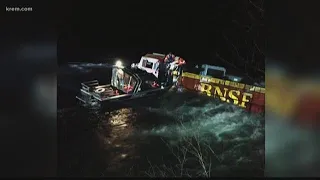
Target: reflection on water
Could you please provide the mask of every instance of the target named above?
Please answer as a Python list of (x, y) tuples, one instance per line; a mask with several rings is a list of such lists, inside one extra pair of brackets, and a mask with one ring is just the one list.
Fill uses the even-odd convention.
[[(60, 110), (60, 121), (65, 123), (63, 129), (67, 130), (61, 135), (68, 139), (74, 139), (66, 143), (62, 143), (62, 154), (69, 154), (61, 161), (65, 162), (60, 173), (69, 176), (142, 176), (147, 174), (143, 172), (151, 165), (149, 163), (155, 164), (162, 163), (172, 157), (165, 141), (172, 145), (179, 143), (182, 139), (195, 135), (199, 136), (200, 141), (206, 141), (214, 145), (217, 153), (217, 158), (221, 160), (220, 164), (216, 164), (215, 170), (223, 169), (230, 164), (244, 164), (251, 171), (261, 171), (263, 164), (263, 160), (258, 158), (264, 157), (264, 122), (263, 117), (246, 114), (240, 109), (228, 104), (221, 104), (214, 101), (200, 103), (202, 102), (198, 99), (193, 99), (187, 104), (182, 103), (179, 107), (171, 103), (161, 108), (124, 108), (103, 113), (93, 112), (84, 112), (83, 108), (79, 113), (74, 110), (67, 113)], [(92, 130), (91, 135), (87, 132)], [(75, 161), (78, 163), (70, 163)], [(224, 148), (223, 151), (220, 146)], [(171, 104), (174, 108), (170, 107)]]
[(100, 142), (102, 142), (102, 148), (108, 151), (110, 157), (107, 161), (108, 165), (102, 174), (108, 174), (108, 172), (113, 172), (118, 170), (116, 169), (121, 169), (121, 161), (128, 157), (133, 157), (136, 153), (134, 150), (134, 144), (130, 144), (125, 140), (132, 134), (133, 130), (134, 130), (130, 121), (134, 120), (135, 114), (132, 109), (128, 108), (124, 108), (122, 109), (116, 110), (109, 113), (105, 113), (99, 116), (100, 120), (100, 124), (96, 130), (96, 134)]

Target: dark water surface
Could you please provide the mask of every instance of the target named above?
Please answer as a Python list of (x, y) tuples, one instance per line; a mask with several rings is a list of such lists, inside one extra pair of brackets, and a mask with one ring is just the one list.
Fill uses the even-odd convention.
[[(121, 108), (111, 108), (105, 111), (91, 110), (73, 104), (74, 96), (71, 92), (72, 78), (80, 80), (78, 74), (68, 69), (67, 73), (60, 73), (59, 85), (69, 88), (61, 88), (59, 92), (58, 128), (59, 132), (59, 176), (92, 176), (96, 177), (107, 176), (160, 176), (164, 177), (175, 176), (220, 176), (224, 175), (263, 176), (264, 162), (264, 117), (257, 115), (250, 115), (231, 105), (218, 102), (216, 100), (183, 93), (178, 94), (170, 92), (147, 103)], [(89, 72), (81, 70), (82, 75), (88, 73)], [(87, 74), (85, 78), (91, 77)]]

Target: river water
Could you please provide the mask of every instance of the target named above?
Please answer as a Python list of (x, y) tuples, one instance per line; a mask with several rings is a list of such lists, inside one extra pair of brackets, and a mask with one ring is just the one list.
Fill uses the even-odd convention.
[[(137, 106), (128, 106), (121, 108), (111, 108), (107, 111), (91, 110), (66, 102), (72, 100), (74, 96), (71, 92), (60, 90), (58, 96), (58, 123), (59, 145), (59, 176), (109, 177), (114, 176), (142, 176), (153, 177), (158, 176), (162, 177), (201, 176), (264, 176), (264, 117), (247, 113), (237, 107), (223, 103), (211, 98), (184, 93), (169, 92), (162, 97), (157, 97), (151, 102)], [(70, 76), (61, 73), (58, 82), (70, 81)], [(71, 82), (66, 84), (71, 85)]]

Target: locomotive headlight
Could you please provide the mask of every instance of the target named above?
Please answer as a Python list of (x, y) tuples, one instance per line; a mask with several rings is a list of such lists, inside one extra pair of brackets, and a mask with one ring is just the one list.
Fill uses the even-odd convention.
[(132, 63), (131, 65), (131, 69), (132, 67), (133, 69), (137, 67), (135, 63)]

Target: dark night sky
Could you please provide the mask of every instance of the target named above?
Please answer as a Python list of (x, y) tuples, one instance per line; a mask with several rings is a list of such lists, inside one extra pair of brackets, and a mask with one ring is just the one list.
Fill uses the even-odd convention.
[[(239, 67), (244, 63), (237, 56), (231, 43), (237, 47), (241, 57), (251, 56), (253, 47), (250, 43), (252, 39), (256, 40), (259, 47), (263, 48), (264, 36), (260, 26), (254, 27), (252, 31), (245, 32), (249, 29), (245, 25), (263, 23), (259, 13), (248, 1), (210, 1), (200, 4), (178, 1), (174, 3), (162, 2), (156, 2), (148, 3), (144, 1), (133, 1), (113, 3), (107, 3), (103, 6), (83, 4), (67, 10), (60, 25), (60, 32), (58, 48), (58, 57), (59, 63), (74, 61), (98, 61), (102, 59), (119, 57), (131, 61), (135, 61), (139, 60), (140, 56), (148, 52), (156, 52), (165, 53), (172, 52), (185, 58), (188, 62), (218, 64), (220, 63), (216, 56), (217, 51), (224, 59), (236, 62)], [(254, 61), (263, 61), (264, 57), (257, 54)], [(255, 20), (250, 19), (250, 15), (255, 16)], [(260, 36), (256, 36), (258, 31)]]
[[(171, 51), (184, 57), (187, 61), (200, 62), (219, 63), (215, 55), (217, 51), (225, 59), (236, 62), (238, 66), (245, 64), (237, 58), (237, 54), (229, 41), (233, 42), (241, 51), (241, 58), (251, 55), (252, 45), (245, 45), (245, 40), (249, 41), (255, 39), (260, 49), (270, 56), (277, 59), (276, 61), (292, 65), (293, 69), (299, 70), (302, 64), (307, 69), (314, 66), (318, 55), (317, 45), (319, 41), (319, 30), (318, 1), (310, 1), (303, 3), (295, 0), (271, 1), (265, 4), (266, 26), (255, 27), (252, 31), (247, 32), (246, 24), (264, 24), (260, 12), (246, 1), (222, 0), (220, 1), (208, 1), (204, 4), (180, 2), (168, 4), (164, 1), (153, 3), (148, 3), (141, 1), (135, 1), (127, 4), (131, 1), (118, 1), (111, 3), (107, 2), (98, 4), (86, 3), (79, 4), (65, 3), (56, 4), (50, 3), (43, 3), (31, 4), (35, 12), (27, 13), (7, 13), (0, 21), (6, 27), (0, 29), (1, 37), (1, 55), (9, 56), (11, 51), (10, 58), (15, 58), (13, 54), (17, 47), (25, 42), (36, 44), (40, 42), (46, 46), (56, 47), (56, 40), (59, 36), (58, 49), (58, 63), (69, 61), (95, 61), (114, 56), (137, 60), (145, 52), (155, 51), (166, 52)], [(254, 61), (264, 65), (264, 56), (257, 56)], [(258, 5), (259, 0), (251, 1)], [(224, 38), (223, 33), (228, 38), (228, 42)], [(303, 58), (304, 64), (299, 63)], [(267, 29), (268, 36), (264, 35)]]
[[(205, 1), (201, 3), (192, 3), (188, 1), (162, 1), (158, 2), (140, 1), (108, 1), (98, 4), (84, 2), (80, 3), (39, 3), (30, 5), (35, 11), (27, 13), (7, 13), (4, 19), (6, 27), (1, 35), (19, 31), (19, 34), (12, 36), (4, 36), (2, 40), (6, 41), (5, 48), (11, 50), (16, 48), (11, 46), (31, 41), (35, 44), (40, 41), (47, 44), (54, 41), (58, 38), (57, 52), (59, 64), (72, 61), (99, 61), (118, 57), (130, 61), (137, 61), (144, 54), (148, 52), (156, 52), (165, 53), (172, 52), (185, 58), (187, 62), (223, 65), (216, 54), (225, 59), (236, 64), (240, 69), (245, 65), (243, 59), (249, 59), (248, 66), (258, 64), (264, 70), (264, 57), (254, 46), (253, 39), (262, 52), (265, 45), (265, 39), (262, 13), (247, 0), (243, 1), (227, 0)], [(260, 0), (252, 1), (259, 6)], [(236, 52), (234, 47), (238, 50), (239, 56)]]

